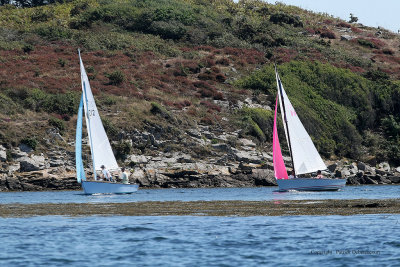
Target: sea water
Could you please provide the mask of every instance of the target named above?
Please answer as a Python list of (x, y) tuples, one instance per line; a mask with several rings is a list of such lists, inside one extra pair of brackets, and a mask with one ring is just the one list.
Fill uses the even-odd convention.
[[(397, 233), (400, 229), (400, 214), (379, 214), (377, 215), (331, 216), (262, 216), (240, 217), (184, 216), (92, 216), (84, 217), (40, 216), (24, 218), (0, 218), (0, 266), (316, 266), (322, 264), (326, 266), (400, 266), (400, 240)], [(295, 192), (279, 193), (268, 187), (257, 188), (178, 189), (142, 190), (130, 195), (87, 196), (77, 191), (53, 192), (42, 192), (0, 193), (0, 203), (77, 203), (152, 201), (240, 200), (309, 199), (351, 199), (368, 198), (373, 199), (398, 198), (400, 186), (359, 186), (346, 188), (338, 192)]]
[(33, 192), (0, 192), (0, 204), (19, 203), (25, 204), (42, 203), (117, 203), (132, 202), (155, 201), (207, 201), (230, 200), (255, 201), (282, 200), (300, 200), (304, 199), (309, 200), (334, 199), (381, 199), (398, 198), (400, 195), (400, 186), (392, 185), (365, 185), (361, 186), (347, 186), (339, 191), (317, 192), (301, 192), (297, 191), (285, 192), (278, 192), (278, 187), (233, 188), (197, 188), (159, 189), (139, 189), (136, 193), (127, 195), (84, 195), (82, 191), (55, 191)]
[(122, 217), (118, 216), (108, 217), (73, 217), (47, 216), (27, 218), (12, 218), (0, 219), (0, 266), (7, 266), (320, 266), (323, 262), (323, 266), (400, 266), (400, 241), (397, 234), (400, 228), (400, 215), (381, 215), (333, 216), (227, 217), (204, 217), (198, 216)]

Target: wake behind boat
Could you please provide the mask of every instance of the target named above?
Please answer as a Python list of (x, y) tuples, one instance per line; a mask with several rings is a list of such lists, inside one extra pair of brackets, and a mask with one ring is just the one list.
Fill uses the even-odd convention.
[[(278, 90), (277, 95), (275, 109), (273, 133), (273, 161), (275, 176), (280, 191), (296, 190), (301, 191), (329, 191), (338, 190), (344, 187), (346, 183), (346, 179), (310, 178), (296, 178), (297, 175), (312, 173), (327, 169), (325, 164), (320, 156), (311, 139), (297, 115), (290, 101), (287, 96), (280, 79), (275, 65), (275, 72)], [(293, 169), (293, 178), (289, 179), (283, 159), (277, 131), (277, 111), (278, 101), (279, 103), (287, 141), (289, 148)]]
[[(97, 176), (97, 172), (101, 171), (106, 166), (112, 173), (120, 170), (111, 147), (110, 143), (105, 131), (92, 93), (87, 75), (81, 58), (80, 52), (78, 49), (80, 64), (82, 90), (82, 94), (78, 111), (75, 152), (76, 156), (76, 170), (78, 183), (81, 183), (85, 194), (95, 194), (132, 193), (138, 190), (138, 184), (116, 183), (112, 182), (98, 181)], [(82, 127), (83, 109), (85, 112), (85, 118), (91, 152), (94, 181), (86, 181), (86, 178), (82, 160)]]

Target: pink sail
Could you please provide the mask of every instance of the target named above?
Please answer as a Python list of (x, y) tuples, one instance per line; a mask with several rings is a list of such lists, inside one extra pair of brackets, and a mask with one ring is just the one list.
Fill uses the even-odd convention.
[(278, 95), (277, 95), (274, 118), (273, 133), (273, 163), (275, 175), (276, 180), (277, 179), (288, 179), (288, 175), (286, 169), (283, 159), (279, 141), (277, 129), (277, 113), (278, 99)]

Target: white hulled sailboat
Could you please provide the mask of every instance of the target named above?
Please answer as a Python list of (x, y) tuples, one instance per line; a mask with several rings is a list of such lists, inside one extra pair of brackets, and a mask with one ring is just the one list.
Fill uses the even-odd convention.
[(346, 179), (312, 178), (297, 178), (289, 179), (283, 159), (277, 132), (277, 106), (279, 102), (286, 137), (289, 148), (293, 169), (296, 175), (311, 173), (327, 169), (312, 141), (297, 115), (290, 101), (287, 96), (280, 79), (275, 65), (275, 70), (277, 85), (277, 95), (274, 119), (273, 138), (273, 162), (275, 175), (280, 191), (296, 190), (305, 191), (320, 191), (337, 190), (344, 187), (346, 183)]
[[(138, 184), (126, 184), (110, 182), (100, 181), (97, 180), (97, 172), (101, 170), (103, 164), (110, 172), (119, 171), (119, 167), (114, 155), (108, 138), (105, 131), (95, 103), (86, 72), (81, 57), (80, 52), (78, 49), (79, 56), (81, 77), (82, 89), (82, 94), (78, 114), (76, 134), (76, 170), (78, 183), (81, 183), (85, 194), (95, 194), (128, 193), (132, 193), (138, 190)], [(84, 110), (87, 129), (92, 160), (92, 168), (94, 179), (93, 181), (87, 181), (86, 178), (83, 166), (82, 157), (82, 124), (83, 110)]]

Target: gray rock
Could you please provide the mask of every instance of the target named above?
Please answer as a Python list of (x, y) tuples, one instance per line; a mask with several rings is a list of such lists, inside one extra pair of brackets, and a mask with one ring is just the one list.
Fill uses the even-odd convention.
[(187, 134), (191, 136), (199, 139), (201, 138), (201, 134), (198, 130), (194, 129), (189, 129), (188, 131), (187, 129)]
[(29, 146), (28, 145), (21, 143), (23, 144), (21, 144), (17, 147), (21, 150), (20, 151), (28, 153), (30, 153), (34, 150)]
[(387, 172), (390, 172), (391, 169), (389, 164), (386, 162), (380, 162), (378, 166), (380, 170)]
[(350, 35), (341, 35), (341, 40), (344, 41), (349, 41), (353, 39), (354, 39), (354, 37)]
[(397, 183), (395, 184), (400, 183), (400, 176), (388, 176), (387, 179), (388, 179), (393, 183)]
[(221, 143), (217, 143), (219, 144), (212, 144), (212, 148), (216, 150), (218, 150), (224, 152), (229, 152), (231, 151), (231, 147), (229, 145)]
[(336, 163), (332, 164), (327, 167), (330, 172), (334, 172), (336, 169), (338, 165), (339, 164)]
[(256, 147), (256, 145), (252, 140), (243, 138), (240, 138), (238, 141), (238, 142), (241, 146), (252, 147)]
[(43, 156), (39, 156), (33, 155), (30, 157), (23, 157), (16, 160), (20, 162), (20, 170), (23, 172), (35, 171), (45, 169), (46, 167), (45, 163), (45, 159)]
[(142, 163), (148, 163), (148, 160), (146, 156), (142, 155), (132, 155), (129, 157), (130, 161), (131, 161), (135, 163), (141, 164)]
[(362, 171), (366, 171), (367, 167), (365, 163), (361, 162), (358, 162), (357, 165), (358, 170)]
[(8, 168), (8, 172), (11, 173), (15, 172), (20, 170), (20, 162), (14, 162), (14, 163), (9, 165)]
[(28, 157), (28, 153), (21, 151), (18, 147), (17, 149), (13, 149), (11, 152), (11, 156), (15, 159), (21, 158), (24, 157)]
[(1, 144), (0, 147), (0, 161), (1, 161), (3, 162), (7, 160), (7, 157), (6, 148), (4, 148)]

